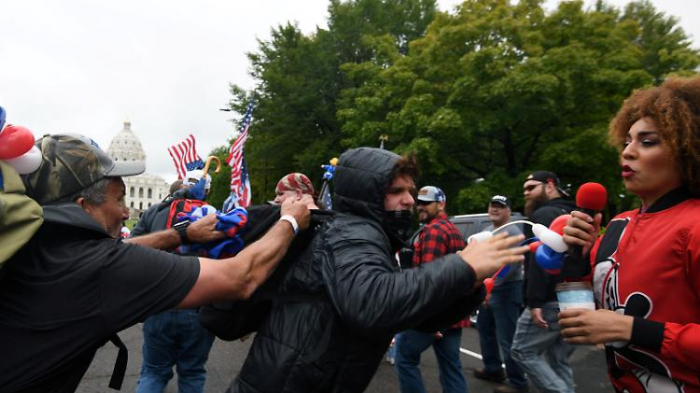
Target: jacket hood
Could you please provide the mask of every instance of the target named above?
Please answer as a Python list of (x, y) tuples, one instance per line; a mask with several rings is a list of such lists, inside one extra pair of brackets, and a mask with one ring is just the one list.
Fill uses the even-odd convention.
[(376, 148), (362, 147), (349, 150), (342, 154), (335, 171), (334, 179), (335, 183), (333, 205), (334, 210), (344, 213), (352, 214), (371, 219), (379, 223), (383, 223), (384, 200), (385, 192), (389, 184), (391, 172), (395, 165), (401, 157), (393, 152)]
[(111, 237), (100, 224), (96, 221), (83, 209), (75, 203), (70, 202), (68, 203), (62, 203), (53, 205), (43, 206), (44, 216), (44, 221), (47, 223), (76, 227), (96, 232), (107, 237)]

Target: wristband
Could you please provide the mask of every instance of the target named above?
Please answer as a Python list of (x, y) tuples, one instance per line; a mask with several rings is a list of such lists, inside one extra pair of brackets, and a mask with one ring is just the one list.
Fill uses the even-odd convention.
[(279, 221), (285, 221), (289, 222), (292, 226), (295, 235), (297, 235), (299, 231), (299, 227), (297, 222), (295, 218), (291, 215), (284, 215), (280, 217)]

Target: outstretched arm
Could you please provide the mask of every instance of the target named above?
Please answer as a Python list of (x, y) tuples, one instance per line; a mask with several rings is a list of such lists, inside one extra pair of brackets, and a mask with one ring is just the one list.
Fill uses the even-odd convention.
[[(255, 290), (269, 277), (285, 254), (295, 235), (295, 231), (291, 223), (280, 219), (261, 239), (247, 247), (235, 257), (219, 260), (200, 258), (200, 274), (195, 284), (183, 301), (179, 304), (177, 308), (188, 308), (209, 303), (216, 300), (231, 299), (244, 299), (250, 297)], [(305, 204), (299, 200), (288, 199), (281, 207), (281, 216), (290, 215), (295, 218), (300, 230), (306, 229), (309, 225), (310, 217), (309, 211)]]
[(486, 242), (468, 247), (456, 254), (449, 254), (416, 269), (408, 269), (398, 273), (390, 269), (380, 244), (372, 245), (371, 240), (360, 244), (349, 242), (338, 246), (333, 252), (330, 280), (326, 284), (332, 301), (343, 321), (359, 331), (371, 332), (380, 329), (395, 331), (412, 327), (448, 309), (456, 300), (469, 296), (482, 297), (479, 292), (471, 294), (477, 282), (493, 274), (504, 264), (520, 261), (527, 247), (508, 248), (513, 244), (522, 240), (522, 236), (507, 238), (503, 235), (498, 235)]
[[(180, 237), (175, 229), (170, 228), (164, 230), (152, 233), (147, 235), (129, 238), (125, 242), (162, 250), (168, 251), (172, 250), (181, 245)], [(194, 222), (187, 227), (187, 237), (191, 243), (206, 243), (224, 238), (224, 234), (216, 229), (217, 219), (216, 215), (210, 214), (203, 218)]]
[(523, 235), (510, 236), (508, 233), (500, 233), (485, 241), (481, 242), (473, 242), (458, 253), (467, 264), (473, 268), (478, 281), (482, 281), (487, 278), (495, 274), (499, 269), (508, 264), (520, 262), (524, 260), (523, 254), (529, 250), (529, 246), (515, 246), (525, 239)]

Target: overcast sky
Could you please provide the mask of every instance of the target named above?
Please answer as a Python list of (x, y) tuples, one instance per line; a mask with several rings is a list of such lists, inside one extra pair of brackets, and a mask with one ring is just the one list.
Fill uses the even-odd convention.
[[(257, 39), (268, 40), (271, 27), (294, 20), (305, 33), (313, 32), (317, 26), (326, 26), (328, 0), (259, 0), (248, 2), (220, 0), (185, 1), (181, 0), (60, 0), (2, 0), (2, 20), (0, 24), (0, 104), (8, 113), (7, 122), (24, 125), (33, 131), (36, 137), (48, 133), (80, 133), (91, 137), (106, 150), (111, 140), (121, 129), (125, 120), (131, 120), (133, 130), (142, 142), (147, 156), (147, 171), (165, 177), (169, 182), (175, 178), (174, 167), (165, 148), (193, 133), (196, 137), (198, 151), (203, 157), (213, 148), (224, 144), (235, 132), (229, 120), (235, 114), (219, 111), (230, 99), (229, 82), (251, 89), (253, 81), (248, 75), (249, 64), (245, 53), (257, 50)], [(681, 25), (699, 48), (700, 26), (700, 0), (652, 0), (658, 9), (680, 18)], [(441, 9), (451, 11), (459, 0), (437, 0)], [(627, 4), (627, 0), (608, 1), (617, 6)], [(550, 0), (547, 7), (552, 7), (558, 2)]]

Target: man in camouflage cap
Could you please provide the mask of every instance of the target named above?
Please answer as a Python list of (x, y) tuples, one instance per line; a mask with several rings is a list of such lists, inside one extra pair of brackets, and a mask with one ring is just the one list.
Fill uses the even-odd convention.
[(137, 245), (171, 250), (187, 240), (201, 242), (222, 238), (222, 234), (214, 229), (217, 218), (213, 215), (177, 230), (172, 228), (125, 242), (118, 239), (119, 229), (129, 212), (124, 203), (124, 184), (120, 177), (143, 173), (143, 163), (114, 162), (90, 139), (73, 135), (44, 136), (35, 143), (44, 157), (39, 169), (25, 177), (26, 192), (43, 206), (45, 221), (34, 236), (4, 265), (0, 285), (0, 385), (5, 392), (26, 391), (72, 392), (76, 389), (98, 348), (110, 340), (121, 347), (110, 387), (119, 388), (126, 364), (126, 352), (116, 333), (156, 313), (172, 308), (190, 308), (217, 300), (246, 298), (267, 278), (286, 251), (298, 227), (307, 228), (309, 221), (308, 209), (300, 202), (291, 199), (281, 206), (281, 221), (274, 225), (263, 238), (249, 246), (236, 257), (216, 261), (205, 258), (179, 256)]
[(138, 175), (145, 171), (145, 165), (142, 161), (115, 162), (107, 155), (99, 147), (93, 140), (79, 135), (51, 135), (42, 137), (37, 143), (37, 147), (42, 151), (42, 163), (38, 170), (26, 176), (27, 194), (41, 204), (45, 205), (70, 198), (73, 194), (87, 188), (103, 178)]

